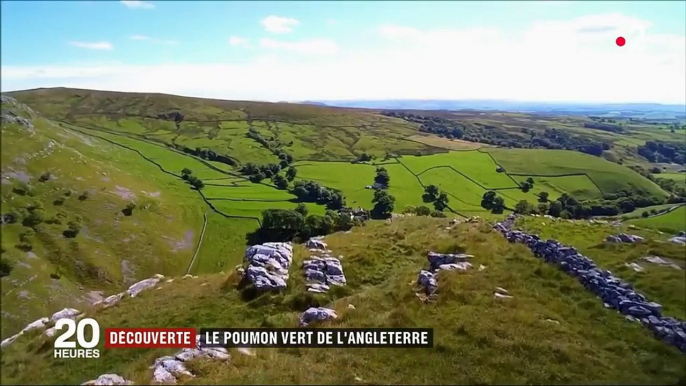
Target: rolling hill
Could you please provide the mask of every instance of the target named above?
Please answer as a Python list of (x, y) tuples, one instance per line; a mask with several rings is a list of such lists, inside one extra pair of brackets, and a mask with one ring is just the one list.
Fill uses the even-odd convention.
[[(343, 316), (331, 326), (435, 327), (438, 345), (432, 350), (263, 350), (254, 357), (233, 353), (229, 366), (200, 362), (191, 364), (196, 377), (181, 383), (481, 383), (555, 383), (588, 382), (673, 383), (685, 377), (682, 354), (652, 337), (640, 326), (607, 309), (575, 281), (534, 256), (523, 246), (510, 244), (480, 220), (449, 226), (449, 220), (416, 216), (367, 223), (326, 237), (330, 249), (342, 256), (349, 285), (321, 296), (307, 293), (297, 267), (311, 252), (296, 244), (295, 259), (287, 291), (247, 301), (236, 285), (234, 267), (242, 261), (248, 235), (262, 225), (264, 209), (304, 209), (318, 216), (328, 212), (324, 204), (300, 200), (292, 187), (300, 181), (312, 181), (345, 194), (347, 206), (371, 208), (376, 167), (384, 167), (390, 177), (389, 193), (395, 197), (395, 213), (424, 204), (424, 187), (434, 184), (449, 197), (448, 217), (503, 218), (482, 207), (483, 194), (494, 190), (510, 210), (522, 199), (536, 204), (544, 190), (551, 201), (569, 194), (582, 200), (596, 200), (625, 191), (663, 198), (669, 194), (635, 171), (602, 158), (571, 151), (480, 146), (462, 148), (447, 139), (419, 131), (419, 125), (375, 111), (308, 105), (209, 100), (158, 94), (139, 94), (67, 89), (37, 89), (10, 93), (2, 99), (2, 339), (14, 334), (31, 321), (71, 306), (97, 318), (102, 327), (191, 326), (291, 327), (304, 309), (314, 304), (335, 308)], [(677, 210), (630, 231), (648, 238), (646, 243), (612, 246), (602, 243), (606, 236), (630, 229), (594, 222), (528, 217), (518, 224), (525, 229), (572, 244), (664, 306), (665, 314), (683, 319), (686, 314), (683, 271), (653, 265), (640, 275), (624, 264), (653, 253), (683, 264), (684, 246), (669, 244), (659, 230), (679, 230)], [(166, 350), (105, 351), (102, 364), (58, 362), (51, 358), (52, 337), (30, 332), (2, 351), (2, 383), (79, 383), (113, 371), (139, 383), (151, 382), (150, 364)], [(441, 292), (436, 303), (423, 304), (408, 285), (424, 264), (428, 250), (475, 254), (474, 269), (441, 277)], [(95, 308), (92, 303), (157, 273), (175, 279), (107, 309)], [(286, 190), (267, 178), (257, 182), (241, 172), (246, 165), (272, 163), (298, 170)], [(514, 297), (510, 303), (492, 299), (494, 286), (506, 287)], [(202, 180), (204, 187), (193, 189), (189, 175)], [(529, 177), (535, 182), (531, 189), (521, 189)], [(180, 279), (188, 273), (197, 279)]]

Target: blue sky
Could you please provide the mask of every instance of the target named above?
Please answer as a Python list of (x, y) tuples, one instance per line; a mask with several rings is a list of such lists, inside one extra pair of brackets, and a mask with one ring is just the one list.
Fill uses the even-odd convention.
[[(2, 90), (63, 86), (127, 91), (160, 92), (230, 99), (276, 100), (417, 98), (686, 103), (686, 2), (570, 2), (566, 1), (496, 2), (341, 2), (99, 1), (2, 1)], [(616, 47), (615, 38), (620, 35), (628, 39), (625, 47)]]

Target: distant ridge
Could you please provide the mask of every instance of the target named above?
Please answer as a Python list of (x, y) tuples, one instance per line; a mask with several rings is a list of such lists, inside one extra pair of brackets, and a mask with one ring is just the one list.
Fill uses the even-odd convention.
[(305, 102), (309, 104), (320, 103), (328, 106), (377, 109), (439, 110), (456, 110), (511, 111), (534, 113), (539, 113), (577, 115), (601, 115), (648, 118), (663, 118), (682, 119), (686, 118), (686, 105), (650, 103), (609, 103), (555, 102), (530, 102), (499, 100), (418, 100), (414, 99), (400, 100), (349, 100)]

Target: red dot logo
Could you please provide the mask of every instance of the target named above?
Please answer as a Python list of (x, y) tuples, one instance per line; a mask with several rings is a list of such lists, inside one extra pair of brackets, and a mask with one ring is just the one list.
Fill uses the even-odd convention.
[(624, 38), (620, 36), (616, 40), (616, 44), (620, 47), (624, 46), (626, 42), (625, 38)]

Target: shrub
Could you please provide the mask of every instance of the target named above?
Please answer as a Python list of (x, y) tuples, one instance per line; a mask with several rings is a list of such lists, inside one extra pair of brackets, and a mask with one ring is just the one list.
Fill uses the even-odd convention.
[(4, 257), (3, 257), (1, 258), (0, 259), (0, 277), (10, 276), (9, 275), (14, 268), (14, 264), (8, 259)]

